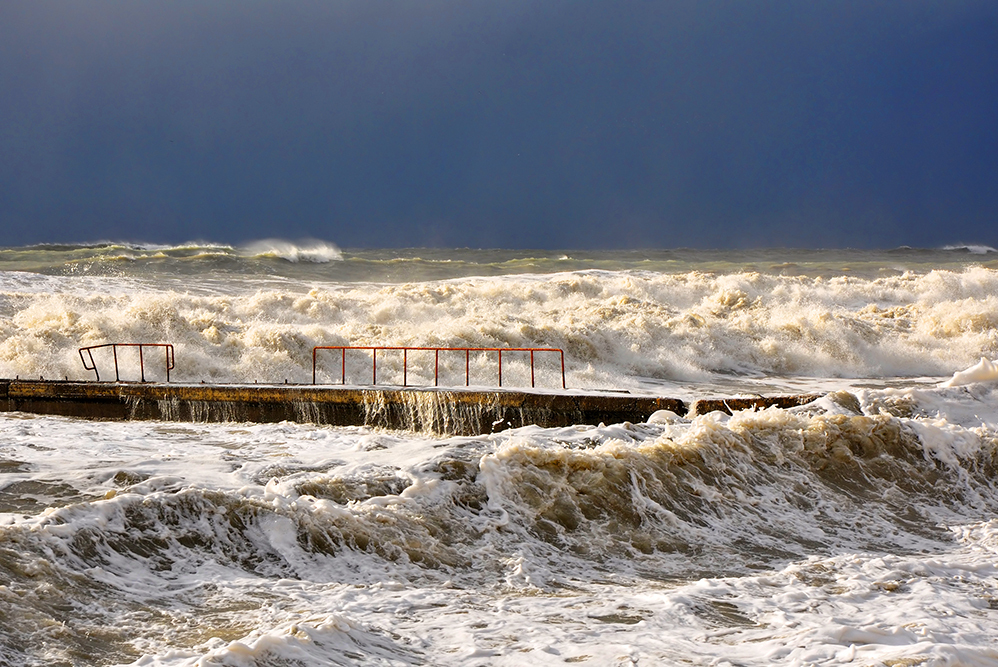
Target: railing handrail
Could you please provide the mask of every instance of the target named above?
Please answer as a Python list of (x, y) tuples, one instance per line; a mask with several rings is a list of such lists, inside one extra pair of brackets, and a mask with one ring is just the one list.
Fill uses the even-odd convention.
[(411, 346), (315, 346), (312, 351), (313, 363), (312, 384), (316, 384), (317, 350), (341, 350), (341, 384), (346, 384), (345, 360), (347, 350), (366, 350), (372, 352), (372, 385), (377, 385), (377, 351), (382, 350), (403, 350), (403, 386), (407, 386), (407, 356), (409, 351), (435, 351), (434, 386), (439, 386), (439, 352), (466, 352), (466, 386), (470, 386), (470, 352), (498, 352), (498, 385), (502, 387), (502, 352), (530, 352), (531, 387), (535, 386), (534, 352), (556, 352), (560, 355), (561, 365), (562, 387), (566, 389), (564, 351), (559, 348), (549, 348), (527, 347), (522, 348), (476, 347), (433, 347)]
[[(170, 372), (175, 366), (174, 345), (166, 343), (108, 343), (104, 344), (82, 347), (78, 351), (85, 370), (95, 371), (96, 381), (100, 381), (99, 373), (92, 355), (92, 351), (101, 348), (112, 347), (115, 369), (116, 381), (120, 381), (117, 353), (117, 347), (139, 347), (140, 375), (141, 381), (145, 383), (144, 372), (144, 360), (143, 349), (149, 347), (161, 347), (165, 349), (165, 359), (166, 381), (170, 382)], [(89, 366), (84, 356), (85, 351), (90, 361)]]

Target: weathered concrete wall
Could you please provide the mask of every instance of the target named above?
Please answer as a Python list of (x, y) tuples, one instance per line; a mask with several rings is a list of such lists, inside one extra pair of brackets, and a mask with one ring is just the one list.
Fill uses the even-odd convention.
[(545, 394), (499, 390), (494, 392), (426, 389), (377, 389), (337, 388), (294, 385), (204, 385), (0, 380), (0, 409), (101, 419), (159, 419), (181, 421), (235, 421), (268, 422), (284, 420), (336, 425), (365, 425), (460, 434), (478, 434), (531, 424), (554, 426), (602, 422), (643, 421), (656, 411), (664, 408), (683, 415), (687, 407), (677, 399), (624, 396)]
[(716, 399), (698, 399), (693, 402), (690, 411), (692, 415), (702, 415), (715, 411), (719, 411), (729, 414), (736, 410), (757, 409), (764, 409), (768, 407), (790, 408), (805, 405), (823, 396), (823, 394), (803, 394), (797, 395), (766, 397), (745, 397)]
[[(587, 424), (646, 421), (657, 410), (669, 410), (681, 416), (690, 410), (683, 400), (625, 395), (549, 394), (503, 390), (487, 391), (427, 389), (320, 387), (309, 385), (228, 385), (10, 380), (0, 380), (0, 411), (16, 411), (100, 419), (157, 419), (179, 421), (236, 421), (259, 422), (292, 421), (336, 425), (364, 425), (452, 434), (481, 434), (532, 424), (548, 427)], [(700, 400), (692, 404), (694, 414), (723, 410), (799, 405), (817, 399), (818, 395)]]

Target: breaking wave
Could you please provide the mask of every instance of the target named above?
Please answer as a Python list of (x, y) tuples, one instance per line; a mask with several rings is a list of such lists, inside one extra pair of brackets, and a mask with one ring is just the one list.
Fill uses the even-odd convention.
[(972, 245), (950, 245), (943, 248), (945, 250), (955, 250), (968, 252), (972, 254), (985, 255), (989, 253), (998, 253), (998, 249), (985, 245)]
[[(843, 277), (831, 279), (751, 273), (716, 274), (589, 271), (391, 284), (347, 283), (242, 283), (225, 278), (71, 278), (16, 272), (0, 273), (0, 376), (87, 378), (76, 348), (113, 342), (170, 342), (176, 346), (176, 380), (236, 382), (310, 382), (313, 346), (351, 345), (471, 347), (551, 347), (564, 349), (569, 387), (642, 389), (649, 382), (706, 383), (725, 379), (948, 377), (983, 357), (998, 358), (998, 270), (978, 267), (871, 279)], [(433, 354), (409, 359), (410, 384), (433, 384)], [(386, 355), (378, 363), (381, 382), (401, 385), (402, 355)], [(494, 384), (495, 360), (482, 356), (472, 360), (472, 384)], [(348, 382), (364, 384), (370, 377), (370, 357), (348, 358)], [(464, 385), (464, 359), (440, 357), (444, 375)], [(530, 382), (524, 359), (510, 358), (509, 384)], [(319, 380), (339, 381), (338, 359), (320, 357)], [(556, 387), (555, 369), (538, 360), (542, 387)], [(137, 359), (123, 356), (123, 368), (137, 371)]]
[(343, 256), (341, 251), (334, 245), (321, 241), (307, 241), (296, 243), (275, 239), (266, 239), (247, 244), (239, 249), (241, 254), (252, 257), (274, 257), (293, 262), (304, 262), (323, 263), (342, 260)]

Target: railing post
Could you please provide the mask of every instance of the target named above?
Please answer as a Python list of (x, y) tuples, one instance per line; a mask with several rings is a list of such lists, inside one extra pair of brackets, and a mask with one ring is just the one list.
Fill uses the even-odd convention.
[(559, 350), (561, 358), (561, 369), (562, 375), (563, 389), (567, 388), (566, 387), (565, 376), (565, 369), (564, 354), (563, 350)]
[(116, 375), (116, 382), (120, 381), (119, 373), (118, 369), (117, 350), (117, 344), (113, 345), (112, 346)]
[(140, 362), (140, 381), (144, 383), (145, 382), (144, 375), (144, 346), (140, 343), (138, 347), (139, 348)]
[(404, 347), (403, 352), (403, 387), (407, 386), (407, 353), (408, 349)]
[(498, 349), (498, 386), (502, 388), (502, 349)]
[(435, 382), (434, 386), (439, 386), (439, 349), (435, 349)]
[(470, 350), (466, 348), (466, 387), (470, 386)]
[[(92, 355), (92, 348), (80, 348), (78, 352), (85, 370), (93, 370), (95, 373), (95, 381), (100, 381), (99, 373), (98, 371)], [(90, 360), (90, 365), (88, 366), (83, 354), (85, 350)]]
[(530, 350), (530, 356), (531, 378), (531, 387), (534, 388), (535, 386), (534, 359), (534, 350)]

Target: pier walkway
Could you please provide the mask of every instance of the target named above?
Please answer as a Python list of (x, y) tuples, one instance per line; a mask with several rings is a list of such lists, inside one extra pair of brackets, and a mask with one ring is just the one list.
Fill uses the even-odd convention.
[(783, 408), (806, 404), (820, 397), (816, 394), (745, 398), (701, 399), (688, 403), (678, 399), (641, 396), (627, 394), (551, 393), (503, 389), (485, 390), (462, 388), (360, 387), (297, 385), (198, 384), (0, 379), (0, 412), (11, 411), (111, 420), (150, 419), (173, 421), (224, 421), (269, 422), (287, 421), (345, 426), (369, 426), (460, 435), (484, 434), (533, 424), (543, 427), (645, 421), (658, 410), (668, 410), (680, 416), (775, 406)]

